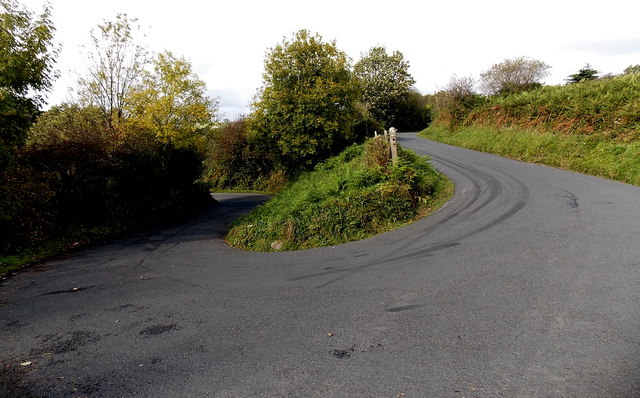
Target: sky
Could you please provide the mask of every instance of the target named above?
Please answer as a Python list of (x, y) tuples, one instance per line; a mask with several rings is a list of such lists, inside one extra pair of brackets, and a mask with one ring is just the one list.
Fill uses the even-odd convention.
[[(262, 83), (264, 57), (270, 49), (303, 28), (319, 34), (327, 41), (332, 41), (355, 62), (373, 46), (384, 46), (389, 53), (398, 49), (410, 65), (410, 72), (416, 81), (415, 88), (423, 94), (432, 93), (446, 86), (452, 75), (478, 78), (481, 72), (506, 59), (524, 56), (547, 63), (552, 68), (544, 83), (558, 85), (588, 63), (602, 74), (622, 72), (627, 66), (640, 64), (640, 25), (637, 20), (640, 4), (637, 0), (535, 0), (458, 0), (424, 1), (332, 0), (313, 1), (299, 0), (186, 0), (176, 1), (154, 0), (50, 0), (56, 33), (55, 42), (61, 46), (57, 67), (60, 75), (48, 97), (49, 106), (69, 100), (69, 88), (76, 86), (77, 76), (87, 70), (86, 51), (81, 47), (89, 45), (90, 31), (106, 20), (114, 20), (117, 13), (125, 13), (131, 18), (137, 18), (147, 33), (146, 43), (155, 53), (167, 50), (190, 61), (194, 71), (206, 84), (211, 97), (218, 98), (221, 118), (233, 119), (250, 111), (250, 103)], [(18, 0), (25, 6), (37, 12), (41, 11), (46, 0)]]

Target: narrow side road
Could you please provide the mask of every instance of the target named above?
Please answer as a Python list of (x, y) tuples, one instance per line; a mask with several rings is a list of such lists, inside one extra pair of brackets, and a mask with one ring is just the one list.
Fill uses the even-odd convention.
[(251, 253), (228, 248), (220, 238), (231, 220), (267, 198), (254, 195), (220, 195), (220, 204), (175, 227), (141, 233), (20, 274), (0, 284), (0, 396), (14, 397), (276, 397), (637, 397), (640, 393), (640, 188), (565, 171), (537, 166), (423, 140), (414, 134), (400, 134), (400, 144), (432, 157), (434, 165), (456, 183), (456, 195), (436, 214), (407, 227), (366, 240), (333, 247), (286, 253)]

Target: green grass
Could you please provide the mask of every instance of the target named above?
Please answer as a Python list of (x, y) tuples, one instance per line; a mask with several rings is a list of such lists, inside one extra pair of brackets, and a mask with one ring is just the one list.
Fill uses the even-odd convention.
[(636, 73), (561, 86), (547, 86), (521, 93), (488, 97), (481, 101), (458, 121), (457, 127), (450, 129), (447, 123), (449, 111), (446, 107), (436, 110), (436, 122), (421, 133), (423, 137), (462, 147), (493, 153), (510, 158), (562, 168), (633, 184), (640, 185), (640, 74)]
[[(398, 167), (370, 165), (376, 148), (368, 152), (361, 145), (351, 147), (338, 156), (319, 165), (314, 172), (306, 174), (266, 204), (258, 208), (250, 215), (236, 222), (226, 239), (233, 245), (247, 249), (269, 251), (274, 241), (282, 241), (282, 250), (291, 250), (331, 245), (364, 238), (405, 225), (441, 207), (453, 193), (453, 185), (433, 169), (426, 159), (404, 150), (400, 150), (400, 163)], [(107, 226), (88, 230), (80, 230), (14, 254), (0, 254), (0, 276), (5, 276), (31, 265), (60, 256), (89, 244), (105, 240), (131, 230), (133, 226)]]
[(537, 163), (607, 178), (640, 186), (640, 141), (624, 142), (619, 140), (605, 139), (599, 136), (579, 135), (566, 135), (549, 132), (542, 132), (536, 129), (526, 129), (514, 127), (503, 128), (475, 126), (463, 127), (452, 133), (447, 127), (434, 125), (421, 132), (422, 137), (466, 148), (492, 153), (519, 160)]
[(423, 158), (404, 150), (400, 151), (401, 162), (397, 167), (376, 164), (379, 159), (374, 153), (386, 149), (367, 144), (348, 148), (341, 154), (317, 166), (315, 170), (302, 176), (283, 191), (248, 215), (236, 221), (226, 237), (227, 242), (234, 247), (257, 251), (294, 250), (333, 245), (366, 238), (407, 224), (440, 207), (453, 192), (452, 185)]
[(566, 134), (597, 135), (607, 139), (617, 138), (626, 142), (637, 140), (640, 136), (640, 74), (632, 74), (562, 86), (545, 86), (538, 89), (511, 95), (490, 97), (483, 105), (472, 111), (465, 122), (466, 125), (482, 125), (494, 127), (509, 127), (534, 128)]

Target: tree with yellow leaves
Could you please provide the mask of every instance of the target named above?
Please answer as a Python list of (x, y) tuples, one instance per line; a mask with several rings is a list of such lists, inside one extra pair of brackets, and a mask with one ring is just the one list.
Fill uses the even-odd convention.
[(216, 121), (218, 101), (207, 96), (205, 83), (193, 72), (191, 64), (183, 57), (177, 57), (167, 51), (156, 56), (152, 62), (154, 70), (143, 72), (141, 83), (130, 90), (126, 102), (129, 116), (127, 123), (150, 132), (164, 142), (173, 144), (178, 147), (192, 147), (198, 150), (204, 150), (207, 140), (210, 136)]

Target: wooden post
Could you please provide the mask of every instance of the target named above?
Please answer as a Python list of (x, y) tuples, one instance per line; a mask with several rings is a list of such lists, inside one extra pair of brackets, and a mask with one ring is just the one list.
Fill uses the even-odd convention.
[(389, 131), (389, 139), (391, 151), (391, 157), (393, 166), (397, 166), (398, 164), (398, 159), (397, 138), (397, 130), (393, 127), (391, 127)]

